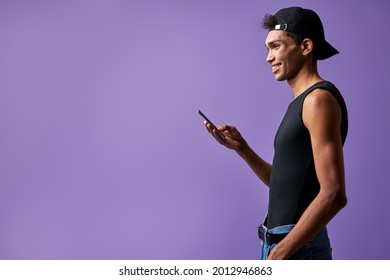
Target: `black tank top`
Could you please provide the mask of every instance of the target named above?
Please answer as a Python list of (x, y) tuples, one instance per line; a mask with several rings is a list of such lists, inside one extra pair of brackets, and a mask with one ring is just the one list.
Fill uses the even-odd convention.
[(348, 127), (348, 122), (347, 109), (343, 97), (335, 86), (326, 80), (313, 85), (291, 102), (275, 136), (274, 145), (275, 151), (270, 182), (269, 201), (269, 205), (267, 223), (268, 228), (284, 225), (296, 224), (299, 219), (305, 210), (317, 195), (320, 188), (318, 179), (316, 175), (309, 131), (303, 123), (302, 116), (303, 103), (307, 95), (317, 88), (325, 89), (331, 93), (337, 100), (340, 106), (342, 114), (341, 127), (340, 127), (343, 145), (346, 138)]

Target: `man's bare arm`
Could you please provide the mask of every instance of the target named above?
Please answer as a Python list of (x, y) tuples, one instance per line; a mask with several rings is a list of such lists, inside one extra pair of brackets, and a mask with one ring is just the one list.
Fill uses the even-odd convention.
[(224, 138), (220, 137), (214, 129), (210, 125), (206, 120), (204, 123), (208, 130), (220, 144), (230, 149), (235, 150), (240, 157), (246, 162), (253, 171), (261, 180), (266, 186), (269, 186), (271, 173), (272, 165), (265, 161), (252, 150), (240, 133), (234, 126), (225, 125), (223, 126), (217, 126), (218, 130), (224, 134)]

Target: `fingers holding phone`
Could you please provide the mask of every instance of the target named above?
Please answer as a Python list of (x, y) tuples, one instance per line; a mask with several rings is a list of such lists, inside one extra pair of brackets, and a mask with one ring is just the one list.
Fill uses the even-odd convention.
[(218, 142), (228, 148), (231, 149), (237, 150), (243, 142), (245, 142), (238, 130), (233, 126), (226, 125), (220, 126), (216, 126), (199, 110), (198, 109), (198, 114), (202, 116), (205, 120), (204, 123), (209, 133), (211, 133), (217, 141)]
[(202, 111), (198, 109), (198, 114), (204, 118), (205, 122), (204, 122), (210, 133), (213, 133), (215, 129), (215, 133), (222, 139), (226, 138), (225, 137), (223, 133), (201, 112)]
[(204, 123), (209, 133), (211, 133), (218, 142), (220, 143), (224, 140), (226, 139), (226, 138), (223, 132), (222, 126), (216, 126), (212, 124), (207, 121), (204, 121)]

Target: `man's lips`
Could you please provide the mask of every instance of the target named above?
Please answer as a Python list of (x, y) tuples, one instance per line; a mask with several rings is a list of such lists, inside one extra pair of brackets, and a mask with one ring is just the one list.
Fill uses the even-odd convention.
[(272, 67), (272, 72), (275, 73), (276, 73), (279, 68), (280, 68), (281, 64), (282, 63), (279, 63), (271, 65)]

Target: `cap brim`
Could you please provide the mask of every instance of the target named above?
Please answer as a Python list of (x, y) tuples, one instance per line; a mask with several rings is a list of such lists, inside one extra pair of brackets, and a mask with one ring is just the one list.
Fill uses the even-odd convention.
[(326, 41), (324, 41), (316, 46), (318, 46), (318, 48), (316, 54), (316, 58), (319, 60), (323, 60), (331, 57), (337, 54), (339, 54), (339, 51)]

